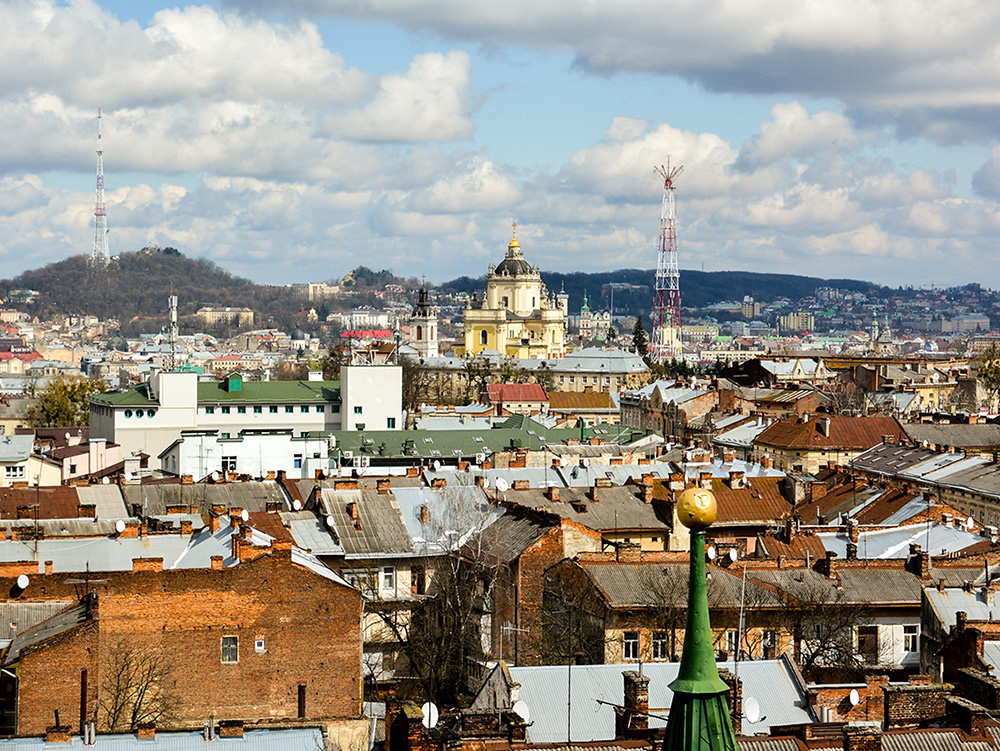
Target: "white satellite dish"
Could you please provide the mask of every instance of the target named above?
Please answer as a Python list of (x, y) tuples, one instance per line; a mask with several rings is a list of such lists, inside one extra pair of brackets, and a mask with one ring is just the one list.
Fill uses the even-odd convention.
[(750, 723), (756, 723), (761, 719), (759, 701), (753, 697), (748, 697), (743, 704), (744, 718)]
[(220, 476), (218, 471), (213, 471), (211, 474), (211, 478), (213, 482), (218, 481)]
[(527, 724), (530, 720), (530, 712), (527, 703), (523, 700), (519, 700), (513, 705), (512, 710), (517, 715)]
[(302, 506), (302, 504), (300, 500), (297, 499), (293, 501), (293, 510), (297, 512), (301, 510)]
[(495, 484), (497, 490), (501, 492), (506, 492), (509, 488), (509, 484), (505, 479), (501, 478), (497, 478)]
[(430, 701), (421, 706), (423, 716), (422, 725), (428, 729), (436, 727), (439, 717), (439, 711), (436, 705)]
[(971, 530), (974, 525), (974, 521), (971, 516), (966, 518), (964, 522), (964, 526), (967, 530)]
[(731, 548), (728, 553), (728, 556), (731, 562), (736, 562), (738, 558), (738, 554), (736, 548)]
[(441, 463), (440, 460), (434, 460), (433, 464), (432, 464), (434, 471), (439, 471), (441, 467)]
[(330, 528), (334, 528), (335, 524), (335, 521), (333, 516), (331, 515), (327, 515), (325, 521), (326, 521), (326, 525)]
[(714, 546), (709, 546), (707, 549), (707, 556), (710, 561), (714, 561), (717, 555), (716, 550)]
[(104, 484), (106, 485), (110, 483), (110, 481), (108, 477), (106, 476), (102, 478), (102, 484)]
[(242, 522), (247, 522), (249, 519), (249, 514), (247, 510), (243, 509), (240, 514)]
[(17, 579), (17, 587), (22, 590), (25, 590), (29, 585), (30, 581), (28, 576), (24, 574), (20, 574)]
[(860, 695), (857, 689), (852, 689), (849, 695), (849, 701), (852, 706), (857, 706), (860, 701)]
[(123, 520), (119, 519), (115, 524), (116, 533), (120, 535), (123, 534), (126, 528), (126, 524)]

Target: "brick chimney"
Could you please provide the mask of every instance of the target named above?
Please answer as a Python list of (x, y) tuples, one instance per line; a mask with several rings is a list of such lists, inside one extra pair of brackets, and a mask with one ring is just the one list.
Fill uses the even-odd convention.
[(731, 470), (729, 473), (728, 484), (731, 489), (741, 489), (745, 487), (745, 473), (741, 471), (735, 471)]
[(156, 731), (155, 723), (145, 723), (137, 726), (137, 738), (149, 740), (155, 739)]
[(773, 459), (770, 455), (766, 455), (760, 458), (760, 463), (761, 467), (765, 469), (773, 469), (774, 465)]
[(843, 726), (843, 751), (881, 751), (882, 745), (882, 729), (880, 724), (876, 722), (851, 722)]
[(446, 488), (447, 484), (447, 480), (444, 478), (433, 478), (431, 482), (431, 489), (442, 489)]
[(727, 695), (727, 702), (729, 709), (735, 735), (741, 735), (743, 731), (742, 726), (743, 711), (742, 702), (742, 680), (737, 677), (733, 672), (723, 668), (718, 670), (719, 676), (729, 687), (729, 691)]
[(594, 502), (599, 502), (599, 487), (595, 485), (588, 493), (588, 497)]
[(530, 490), (530, 484), (527, 479), (517, 479), (513, 481), (513, 490)]
[(219, 722), (219, 737), (242, 738), (244, 731), (244, 724), (242, 720), (224, 720)]
[(699, 473), (699, 480), (698, 487), (711, 490), (712, 486), (712, 482), (713, 476), (711, 472), (707, 471), (703, 471)]
[(422, 524), (428, 524), (428, 508), (426, 504), (420, 506), (419, 516), (420, 522)]
[(836, 579), (837, 571), (837, 553), (834, 551), (827, 551), (825, 559), (819, 560), (820, 572), (831, 579)]
[(347, 504), (347, 513), (350, 519), (354, 522), (359, 521), (359, 507), (357, 502), (352, 501)]
[(727, 450), (723, 452), (723, 463), (732, 464), (735, 460), (735, 453), (731, 451)]
[(853, 518), (848, 518), (847, 523), (847, 529), (849, 540), (855, 544), (859, 542), (859, 523), (857, 519)]
[(376, 479), (376, 485), (377, 493), (380, 495), (386, 495), (390, 494), (390, 481), (387, 477), (383, 479)]
[(546, 494), (550, 501), (555, 502), (559, 502), (560, 498), (560, 488), (556, 486), (550, 486), (547, 490)]
[(623, 711), (616, 714), (616, 739), (622, 739), (630, 737), (635, 731), (646, 731), (648, 727), (648, 721), (649, 701), (648, 696), (649, 678), (633, 670), (623, 670), (624, 692)]
[(855, 561), (858, 557), (858, 544), (854, 542), (848, 542), (846, 546), (846, 559), (850, 561)]
[(79, 504), (77, 509), (78, 511), (78, 518), (86, 518), (95, 519), (97, 515), (96, 510), (96, 504)]
[(477, 475), (474, 480), (476, 486), (480, 488), (485, 488), (485, 477), (482, 475)]

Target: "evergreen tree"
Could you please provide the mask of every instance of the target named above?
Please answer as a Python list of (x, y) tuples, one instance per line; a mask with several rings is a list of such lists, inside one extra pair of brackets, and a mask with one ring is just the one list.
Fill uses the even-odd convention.
[(633, 343), (636, 353), (648, 364), (648, 338), (643, 325), (641, 313), (636, 317), (636, 322), (632, 333)]

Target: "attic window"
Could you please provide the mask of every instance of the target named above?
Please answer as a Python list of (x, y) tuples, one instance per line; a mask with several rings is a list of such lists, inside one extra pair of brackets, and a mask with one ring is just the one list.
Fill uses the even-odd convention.
[(437, 449), (432, 449), (430, 452), (431, 455), (436, 456), (441, 456), (441, 451)]
[(484, 439), (480, 436), (474, 436), (474, 441), (479, 443), (483, 443), (484, 441)]
[(432, 438), (428, 437), (423, 438), (424, 442), (429, 444), (434, 442), (433, 441)]

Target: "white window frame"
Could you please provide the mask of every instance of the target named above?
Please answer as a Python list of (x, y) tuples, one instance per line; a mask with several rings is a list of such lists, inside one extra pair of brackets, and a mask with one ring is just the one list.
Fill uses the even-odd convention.
[(639, 661), (639, 631), (624, 631), (622, 637), (623, 661)]
[(651, 639), (651, 659), (656, 660), (666, 660), (670, 659), (669, 652), (669, 640), (667, 631), (653, 631)]
[(906, 653), (914, 653), (919, 652), (920, 636), (920, 627), (916, 624), (908, 624), (903, 626), (903, 648)]
[(397, 577), (396, 566), (383, 566), (381, 572), (380, 581), (382, 590), (388, 592), (395, 592), (396, 588)]
[(25, 476), (25, 469), (24, 465), (8, 465), (4, 467), (4, 477), (7, 479), (23, 479)]

